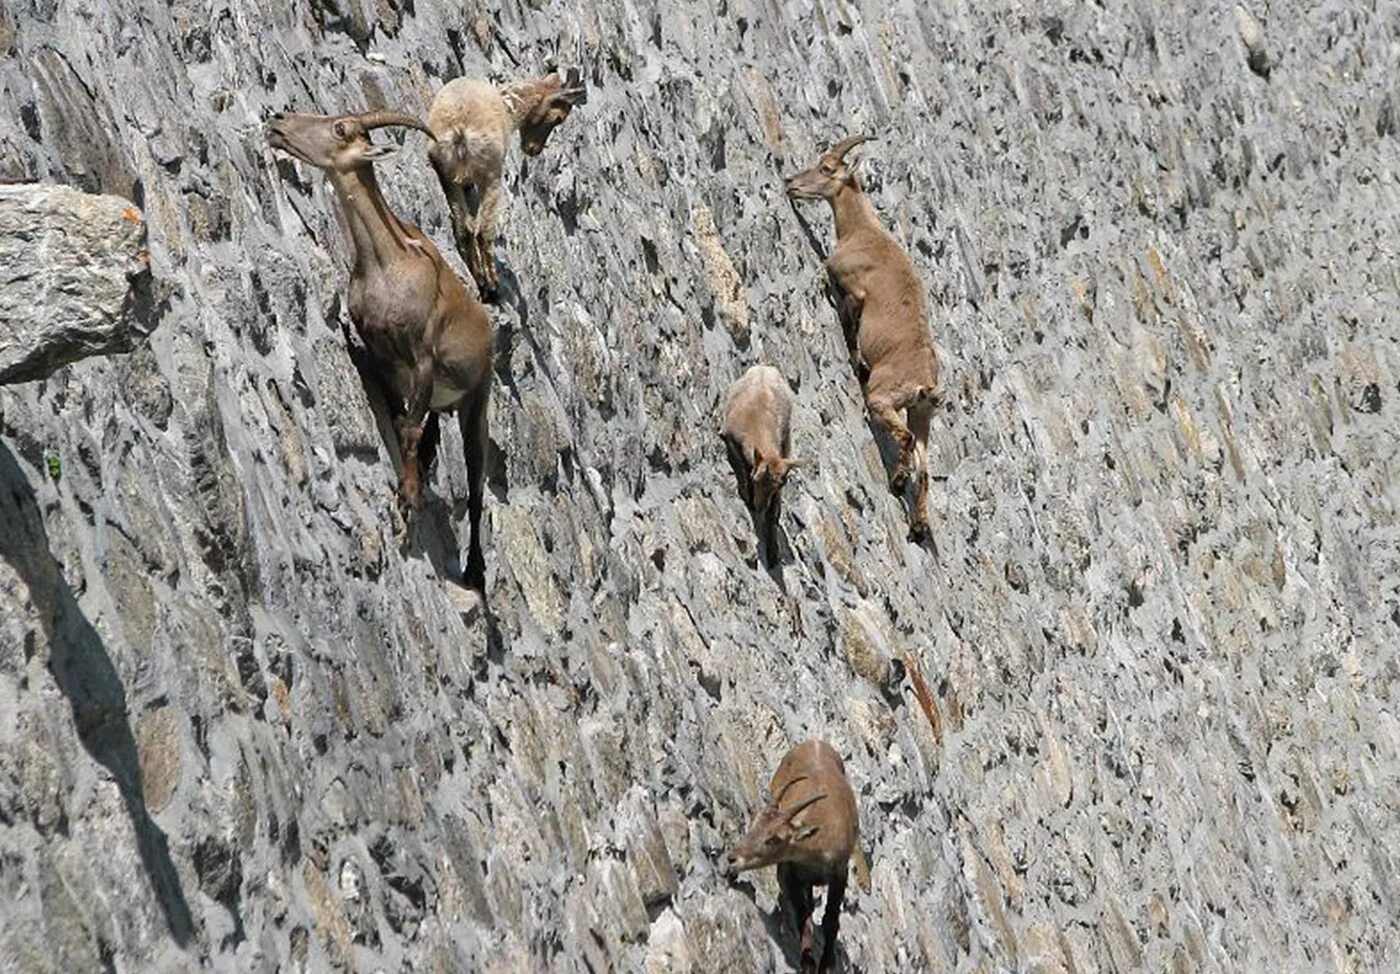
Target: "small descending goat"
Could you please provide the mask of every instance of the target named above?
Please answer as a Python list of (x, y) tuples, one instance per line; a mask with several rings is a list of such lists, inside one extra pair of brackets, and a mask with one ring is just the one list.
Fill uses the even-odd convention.
[[(842, 759), (828, 743), (813, 739), (797, 745), (786, 754), (770, 782), (768, 804), (758, 812), (748, 831), (725, 854), (724, 871), (731, 879), (741, 872), (776, 864), (779, 886), (794, 910), (800, 937), (802, 971), (834, 970), (840, 914), (850, 865), (854, 859), (862, 883), (868, 882), (868, 870), (858, 844), (858, 816), (854, 794), (847, 779)], [(822, 924), (823, 945), (818, 966), (812, 942), (811, 917), (814, 910), (813, 887), (828, 887)]]
[(900, 451), (891, 475), (891, 488), (902, 495), (912, 473), (914, 480), (914, 501), (911, 516), (911, 539), (921, 543), (930, 539), (927, 508), (928, 478), (927, 442), (932, 412), (939, 390), (939, 366), (928, 325), (928, 310), (923, 288), (911, 258), (881, 224), (856, 175), (857, 164), (844, 161), (850, 150), (871, 137), (846, 138), (822, 155), (816, 165), (788, 179), (787, 192), (792, 200), (827, 200), (833, 212), (837, 243), (825, 266), (838, 295), (838, 310), (872, 418), (884, 427)]
[[(574, 106), (586, 101), (586, 92), (577, 74), (570, 74), (565, 82), (553, 73), (535, 80), (517, 82), (498, 88), (485, 81), (459, 78), (447, 83), (432, 100), (427, 123), (436, 140), (428, 152), (447, 201), (457, 247), (484, 300), (496, 301), (499, 285), (493, 252), (502, 194), (501, 176), (510, 133), (519, 129), (522, 149), (528, 157), (540, 154), (555, 127), (566, 120)], [(477, 199), (474, 217), (469, 211), (466, 186), (475, 186)]]
[(790, 456), (790, 432), (792, 396), (789, 384), (777, 369), (766, 365), (754, 365), (731, 385), (727, 395), (721, 435), (740, 478), (742, 496), (760, 523), (761, 540), (772, 558), (776, 556), (777, 528), (781, 512), (781, 490), (790, 472), (803, 462)]
[(420, 443), (429, 411), (458, 410), (468, 470), (470, 539), (465, 578), (470, 587), (484, 590), (484, 564), (480, 536), (493, 340), (489, 317), (442, 258), (436, 247), (418, 228), (399, 219), (389, 208), (377, 184), (373, 163), (395, 154), (397, 147), (372, 143), (369, 132), (384, 126), (410, 127), (432, 134), (423, 121), (398, 112), (376, 111), (336, 117), (305, 114), (279, 114), (269, 123), (268, 144), (326, 172), (341, 202), (355, 252), (349, 285), (349, 314), (365, 345), (372, 369), (387, 402), (401, 455), (400, 502), (407, 510), (420, 507), (422, 494), (419, 461)]

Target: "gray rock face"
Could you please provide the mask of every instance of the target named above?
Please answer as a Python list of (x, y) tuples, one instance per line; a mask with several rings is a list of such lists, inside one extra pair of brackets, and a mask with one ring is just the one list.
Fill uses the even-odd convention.
[[(147, 348), (0, 391), (0, 969), (7, 971), (792, 971), (797, 943), (769, 870), (731, 888), (714, 867), (790, 743), (821, 734), (843, 754), (859, 800), (872, 884), (850, 891), (840, 939), (847, 969), (865, 972), (1388, 970), (1396, 953), (1400, 831), (1397, 490), (1396, 75), (1392, 16), (1335, 0), (1253, 8), (1267, 35), (1268, 79), (1254, 71), (1231, 5), (808, 2), (469, 3), (23, 0), (0, 7), (0, 180), (45, 180), (136, 199), (146, 215), (154, 276), (173, 285), (169, 312)], [(586, 66), (591, 95), (537, 159), (509, 158), (489, 507), (489, 611), (464, 604), (452, 586), (467, 498), (459, 437), (448, 423), (428, 505), (402, 548), (394, 542), (394, 461), (343, 336), (347, 241), (323, 177), (266, 149), (260, 122), (273, 110), (422, 109), (450, 76), (532, 73), (550, 56)], [(909, 547), (822, 282), (830, 217), (786, 203), (780, 180), (856, 129), (881, 137), (863, 150), (872, 202), (913, 255), (931, 295), (947, 390), (931, 439), (936, 552)], [(814, 461), (784, 488), (784, 560), (765, 570), (715, 430), (722, 390), (758, 360), (780, 367), (795, 387), (794, 451)], [(450, 251), (447, 213), (415, 132), (379, 175), (391, 204)]]
[(126, 198), (89, 195), (63, 185), (0, 186), (0, 384), (44, 378), (60, 367), (89, 356), (128, 351), (153, 325), (145, 223), (140, 211)]

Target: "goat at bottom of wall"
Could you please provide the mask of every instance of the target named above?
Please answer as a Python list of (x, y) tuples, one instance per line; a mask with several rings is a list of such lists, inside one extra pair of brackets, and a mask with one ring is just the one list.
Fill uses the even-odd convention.
[(927, 443), (932, 412), (939, 395), (939, 365), (928, 324), (928, 312), (924, 289), (911, 258), (879, 220), (856, 175), (858, 162), (847, 163), (846, 155), (869, 136), (846, 138), (822, 155), (814, 166), (788, 179), (787, 192), (792, 200), (826, 200), (834, 216), (836, 245), (826, 263), (846, 341), (862, 384), (869, 416), (885, 430), (900, 451), (890, 476), (891, 489), (902, 496), (912, 474), (914, 485), (910, 537), (919, 544), (931, 540), (927, 508), (928, 480)]
[(268, 123), (268, 144), (324, 171), (336, 191), (351, 234), (354, 255), (349, 284), (349, 315), (364, 343), (370, 367), (367, 378), (379, 386), (389, 410), (401, 457), (399, 499), (406, 511), (419, 508), (422, 497), (419, 451), (429, 411), (458, 411), (468, 471), (470, 542), (464, 581), (471, 587), (484, 592), (484, 566), (480, 537), (493, 342), (491, 322), (483, 306), (473, 298), (434, 245), (418, 228), (398, 218), (389, 208), (377, 184), (372, 163), (395, 154), (397, 147), (372, 143), (369, 132), (383, 126), (404, 126), (431, 133), (421, 120), (395, 111), (375, 111), (338, 117), (304, 114), (278, 114)]
[(781, 492), (790, 471), (802, 465), (803, 461), (790, 456), (790, 436), (792, 396), (788, 382), (777, 369), (766, 365), (753, 365), (728, 388), (721, 433), (739, 481), (741, 495), (758, 522), (760, 538), (770, 560), (776, 558), (777, 529), (781, 512)]
[[(535, 80), (513, 82), (499, 88), (485, 81), (461, 78), (448, 82), (432, 99), (427, 121), (436, 139), (428, 154), (445, 195), (458, 249), (484, 299), (494, 302), (498, 297), (499, 281), (492, 252), (502, 197), (501, 176), (510, 133), (519, 130), (522, 152), (531, 157), (540, 154), (554, 129), (566, 119), (574, 107), (587, 101), (579, 71), (573, 70), (562, 81), (556, 72)], [(470, 212), (467, 186), (476, 188), (475, 213)]]
[[(868, 888), (869, 869), (858, 843), (859, 818), (854, 797), (840, 755), (825, 741), (813, 739), (794, 746), (782, 760), (769, 785), (769, 800), (757, 813), (748, 831), (724, 855), (723, 870), (731, 880), (744, 871), (776, 865), (778, 882), (785, 898), (793, 908), (799, 933), (802, 971), (833, 971), (839, 920), (850, 866), (854, 863), (862, 888)], [(815, 907), (813, 889), (818, 886), (828, 887), (822, 925), (823, 942), (819, 965), (812, 941), (811, 917)]]

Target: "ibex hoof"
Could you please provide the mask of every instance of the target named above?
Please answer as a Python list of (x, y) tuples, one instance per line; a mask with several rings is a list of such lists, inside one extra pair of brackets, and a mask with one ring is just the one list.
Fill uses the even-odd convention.
[(910, 475), (907, 466), (901, 463), (897, 465), (892, 474), (890, 480), (891, 489), (897, 493), (903, 493), (909, 483)]
[(917, 522), (912, 525), (909, 534), (909, 540), (919, 545), (926, 545), (931, 539), (931, 531), (929, 525), (925, 522)]

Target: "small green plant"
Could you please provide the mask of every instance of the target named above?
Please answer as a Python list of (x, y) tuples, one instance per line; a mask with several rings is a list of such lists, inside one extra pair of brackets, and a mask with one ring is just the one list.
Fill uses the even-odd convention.
[(57, 484), (61, 478), (62, 468), (61, 461), (58, 456), (49, 456), (47, 459), (47, 468), (50, 478)]

